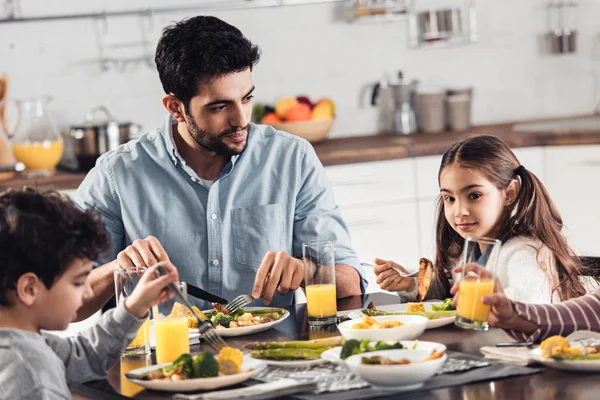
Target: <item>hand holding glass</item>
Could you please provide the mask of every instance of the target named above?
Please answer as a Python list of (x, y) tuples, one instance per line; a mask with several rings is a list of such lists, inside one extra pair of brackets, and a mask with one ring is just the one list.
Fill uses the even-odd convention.
[(485, 268), (489, 268), (496, 265), (501, 245), (499, 240), (481, 237), (481, 238), (466, 237), (463, 250), (462, 261), (463, 270), (462, 273), (462, 278), (459, 283), (459, 289), (456, 325), (466, 329), (480, 330), (484, 331), (489, 329), (488, 318), (490, 310), (490, 306), (483, 303), (482, 298), (494, 292), (495, 284), (494, 279), (481, 277), (472, 271), (471, 264), (478, 264)]

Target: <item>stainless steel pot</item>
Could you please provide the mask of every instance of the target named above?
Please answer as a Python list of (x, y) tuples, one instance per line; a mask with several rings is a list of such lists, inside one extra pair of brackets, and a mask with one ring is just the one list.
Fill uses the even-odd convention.
[[(90, 110), (86, 116), (86, 123), (81, 126), (72, 126), (68, 135), (74, 139), (74, 150), (77, 160), (78, 170), (87, 172), (94, 166), (98, 157), (108, 151), (116, 149), (120, 145), (128, 141), (133, 137), (139, 137), (140, 125), (132, 123), (119, 123), (115, 120), (111, 111), (106, 106), (97, 106)], [(104, 114), (103, 120), (98, 119), (98, 113)]]

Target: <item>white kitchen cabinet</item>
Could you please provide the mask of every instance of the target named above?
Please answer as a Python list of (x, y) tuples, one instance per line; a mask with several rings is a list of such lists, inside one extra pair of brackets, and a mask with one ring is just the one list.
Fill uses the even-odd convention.
[(332, 185), (335, 193), (337, 203), (341, 208), (371, 206), (375, 204), (393, 204), (407, 200), (412, 201), (415, 196), (413, 161), (409, 159), (371, 162), (325, 167), (326, 174)]
[(547, 147), (545, 151), (545, 184), (561, 215), (565, 228), (564, 232), (577, 255), (600, 256), (600, 244), (598, 240), (598, 225), (600, 221), (600, 208), (597, 201), (600, 196), (600, 145), (587, 145), (585, 146), (569, 146)]

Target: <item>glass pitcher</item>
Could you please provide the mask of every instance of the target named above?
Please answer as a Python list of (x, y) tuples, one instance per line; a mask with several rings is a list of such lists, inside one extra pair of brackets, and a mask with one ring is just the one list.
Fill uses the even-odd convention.
[(6, 100), (7, 114), (12, 114), (14, 122), (12, 129), (5, 125), (6, 134), (12, 140), (12, 150), (16, 160), (25, 164), (25, 174), (29, 176), (49, 176), (53, 175), (63, 153), (63, 141), (60, 133), (46, 111), (47, 104), (52, 100), (50, 96), (41, 96), (36, 98), (23, 100)]

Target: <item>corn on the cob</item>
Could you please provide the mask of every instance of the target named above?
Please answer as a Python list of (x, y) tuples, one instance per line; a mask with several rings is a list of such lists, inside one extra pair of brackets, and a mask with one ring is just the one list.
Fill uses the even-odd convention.
[(219, 353), (218, 358), (219, 372), (225, 375), (229, 375), (236, 374), (240, 372), (243, 361), (243, 354), (239, 349), (235, 349), (230, 347), (224, 347)]

